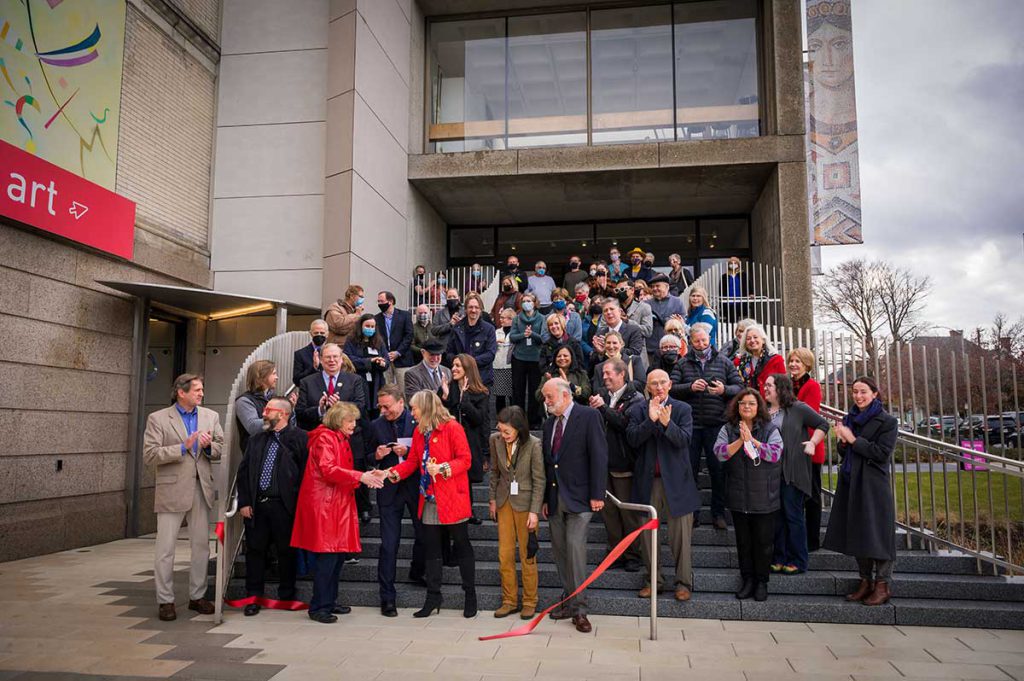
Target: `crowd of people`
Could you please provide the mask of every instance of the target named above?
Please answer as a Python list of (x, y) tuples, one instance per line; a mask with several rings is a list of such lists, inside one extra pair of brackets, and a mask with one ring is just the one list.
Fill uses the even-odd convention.
[[(442, 566), (459, 567), (466, 618), (476, 615), (475, 560), (467, 525), (487, 521), (474, 516), (470, 485), (489, 479), (488, 515), (498, 526), (502, 603), (493, 616), (532, 618), (538, 609), (537, 529), (546, 520), (564, 598), (575, 592), (588, 575), (587, 530), (595, 513), (603, 515), (609, 551), (641, 525), (642, 516), (606, 501), (608, 492), (620, 500), (654, 506), (667, 527), (673, 575), (651, 574), (650, 542), (637, 538), (611, 568), (646, 573), (640, 598), (664, 588), (686, 602), (694, 589), (691, 544), (702, 506), (697, 481), (704, 467), (710, 482), (710, 523), (717, 532), (734, 525), (741, 586), (735, 597), (765, 601), (771, 573), (798, 574), (808, 569), (809, 554), (821, 546), (857, 557), (862, 583), (846, 598), (874, 606), (887, 602), (895, 552), (895, 511), (887, 475), (897, 431), (870, 376), (853, 382), (851, 411), (834, 430), (842, 463), (825, 540), (820, 544), (822, 467), (829, 424), (820, 414), (821, 388), (814, 378), (814, 353), (803, 347), (779, 354), (756, 319), (739, 319), (735, 338), (718, 337), (718, 312), (673, 255), (669, 275), (653, 271), (653, 255), (633, 248), (625, 263), (613, 248), (608, 264), (596, 262), (586, 272), (575, 255), (560, 287), (541, 261), (526, 275), (515, 256), (508, 257), (494, 304), (485, 311), (482, 276), (471, 277), (469, 290), (447, 288), (441, 277), (428, 282), (425, 268), (417, 266), (413, 285), (419, 299), (411, 313), (397, 307), (395, 294), (379, 291), (376, 314), (364, 311), (365, 291), (355, 283), (310, 326), (310, 343), (295, 353), (291, 392), (279, 393), (276, 366), (265, 359), (251, 363), (235, 412), (243, 455), (236, 482), (246, 538), (246, 616), (260, 612), (269, 549), (275, 548), (279, 570), (278, 600), (294, 599), (296, 574), (309, 571), (314, 582), (308, 617), (327, 624), (350, 610), (336, 598), (343, 564), (361, 551), (360, 529), (369, 519), (374, 488), (381, 538), (378, 573), (381, 615), (395, 618), (397, 559), (403, 517), (410, 517), (416, 534), (408, 580), (427, 589), (423, 606), (414, 616), (427, 617), (442, 607)], [(215, 413), (202, 407), (203, 378), (187, 374), (175, 380), (172, 406), (149, 416), (144, 455), (156, 468), (157, 552), (155, 569), (160, 618), (175, 618), (170, 573), (178, 527), (188, 514), (194, 555), (189, 607), (205, 613), (205, 527), (214, 494), (210, 461), (220, 458), (224, 435)], [(591, 631), (585, 590), (550, 613), (584, 632)], [(744, 286), (738, 266), (722, 277), (732, 306)]]

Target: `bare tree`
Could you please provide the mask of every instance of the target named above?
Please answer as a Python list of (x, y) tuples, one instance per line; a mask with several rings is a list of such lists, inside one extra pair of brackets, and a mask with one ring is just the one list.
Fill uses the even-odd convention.
[(988, 345), (999, 360), (1006, 360), (1024, 357), (1024, 317), (1019, 318), (1016, 322), (1011, 323), (1008, 317), (1000, 310), (993, 318), (989, 332)]
[(882, 262), (878, 266), (879, 293), (887, 325), (893, 341), (902, 342), (911, 341), (930, 327), (921, 318), (926, 298), (931, 293), (932, 283), (929, 276), (918, 277), (907, 269)]
[(875, 336), (884, 325), (886, 320), (880, 288), (880, 264), (862, 259), (854, 259), (843, 262), (828, 270), (818, 282), (813, 291), (816, 310), (824, 321), (842, 326), (862, 342), (868, 359), (873, 363), (876, 357)]

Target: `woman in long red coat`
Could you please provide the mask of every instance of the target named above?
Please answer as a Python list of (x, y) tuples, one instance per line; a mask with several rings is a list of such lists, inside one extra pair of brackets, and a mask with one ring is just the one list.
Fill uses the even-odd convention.
[[(787, 367), (797, 393), (797, 399), (811, 407), (814, 411), (819, 413), (822, 400), (821, 385), (811, 377), (815, 360), (813, 352), (806, 348), (795, 348), (787, 354)], [(812, 457), (812, 493), (805, 503), (805, 513), (808, 542), (808, 550), (812, 552), (820, 549), (822, 503), (821, 496), (821, 477), (825, 456), (824, 440), (818, 444)]]
[(359, 408), (352, 403), (337, 402), (324, 415), (321, 426), (309, 433), (309, 455), (298, 498), (291, 542), (292, 547), (308, 550), (316, 554), (313, 595), (309, 606), (309, 618), (321, 623), (337, 622), (336, 615), (350, 613), (350, 607), (336, 604), (340, 573), (345, 553), (360, 553), (359, 521), (354, 492), (361, 483), (373, 488), (383, 487), (384, 474), (379, 471), (360, 472), (354, 469), (350, 439), (359, 417)]
[(452, 540), (460, 571), (464, 593), (464, 617), (474, 617), (477, 611), (477, 598), (475, 588), (475, 559), (466, 523), (471, 514), (471, 501), (468, 474), (472, 458), (465, 431), (445, 408), (437, 394), (426, 390), (415, 393), (410, 401), (410, 409), (416, 423), (410, 454), (402, 463), (388, 470), (388, 477), (393, 483), (415, 474), (419, 476), (419, 516), (421, 520), (426, 561), (425, 570), (427, 594), (424, 606), (413, 617), (427, 617), (441, 606), (442, 548), (442, 527), (447, 529)]

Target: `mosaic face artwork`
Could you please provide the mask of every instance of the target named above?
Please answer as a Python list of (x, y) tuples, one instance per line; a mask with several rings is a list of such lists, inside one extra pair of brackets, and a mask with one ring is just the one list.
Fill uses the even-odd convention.
[(861, 202), (859, 173), (858, 137), (855, 98), (852, 28), (849, 0), (807, 0), (807, 31), (809, 58), (807, 78), (808, 138), (808, 157), (810, 216), (814, 245), (862, 244)]
[(124, 0), (0, 0), (0, 138), (18, 147), (110, 190), (115, 188), (120, 96), (122, 76), (126, 6)]

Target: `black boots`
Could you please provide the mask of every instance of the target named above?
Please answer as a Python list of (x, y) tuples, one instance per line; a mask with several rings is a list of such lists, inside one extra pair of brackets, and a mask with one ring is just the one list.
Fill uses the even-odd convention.
[(762, 602), (766, 600), (768, 595), (767, 587), (767, 583), (762, 581), (758, 581), (755, 586), (754, 593), (754, 601)]
[(442, 601), (441, 587), (442, 577), (442, 561), (439, 559), (429, 559), (425, 561), (425, 572), (424, 576), (427, 586), (427, 591), (425, 603), (421, 609), (413, 614), (413, 617), (420, 618), (428, 617), (436, 611), (439, 612)]
[(755, 579), (744, 577), (742, 587), (735, 593), (735, 597), (742, 600), (751, 598), (755, 592)]
[(464, 618), (470, 618), (475, 617), (477, 613), (477, 595), (475, 589), (475, 557), (471, 546), (467, 544), (459, 553), (458, 560), (463, 589), (465, 594), (464, 601)]

